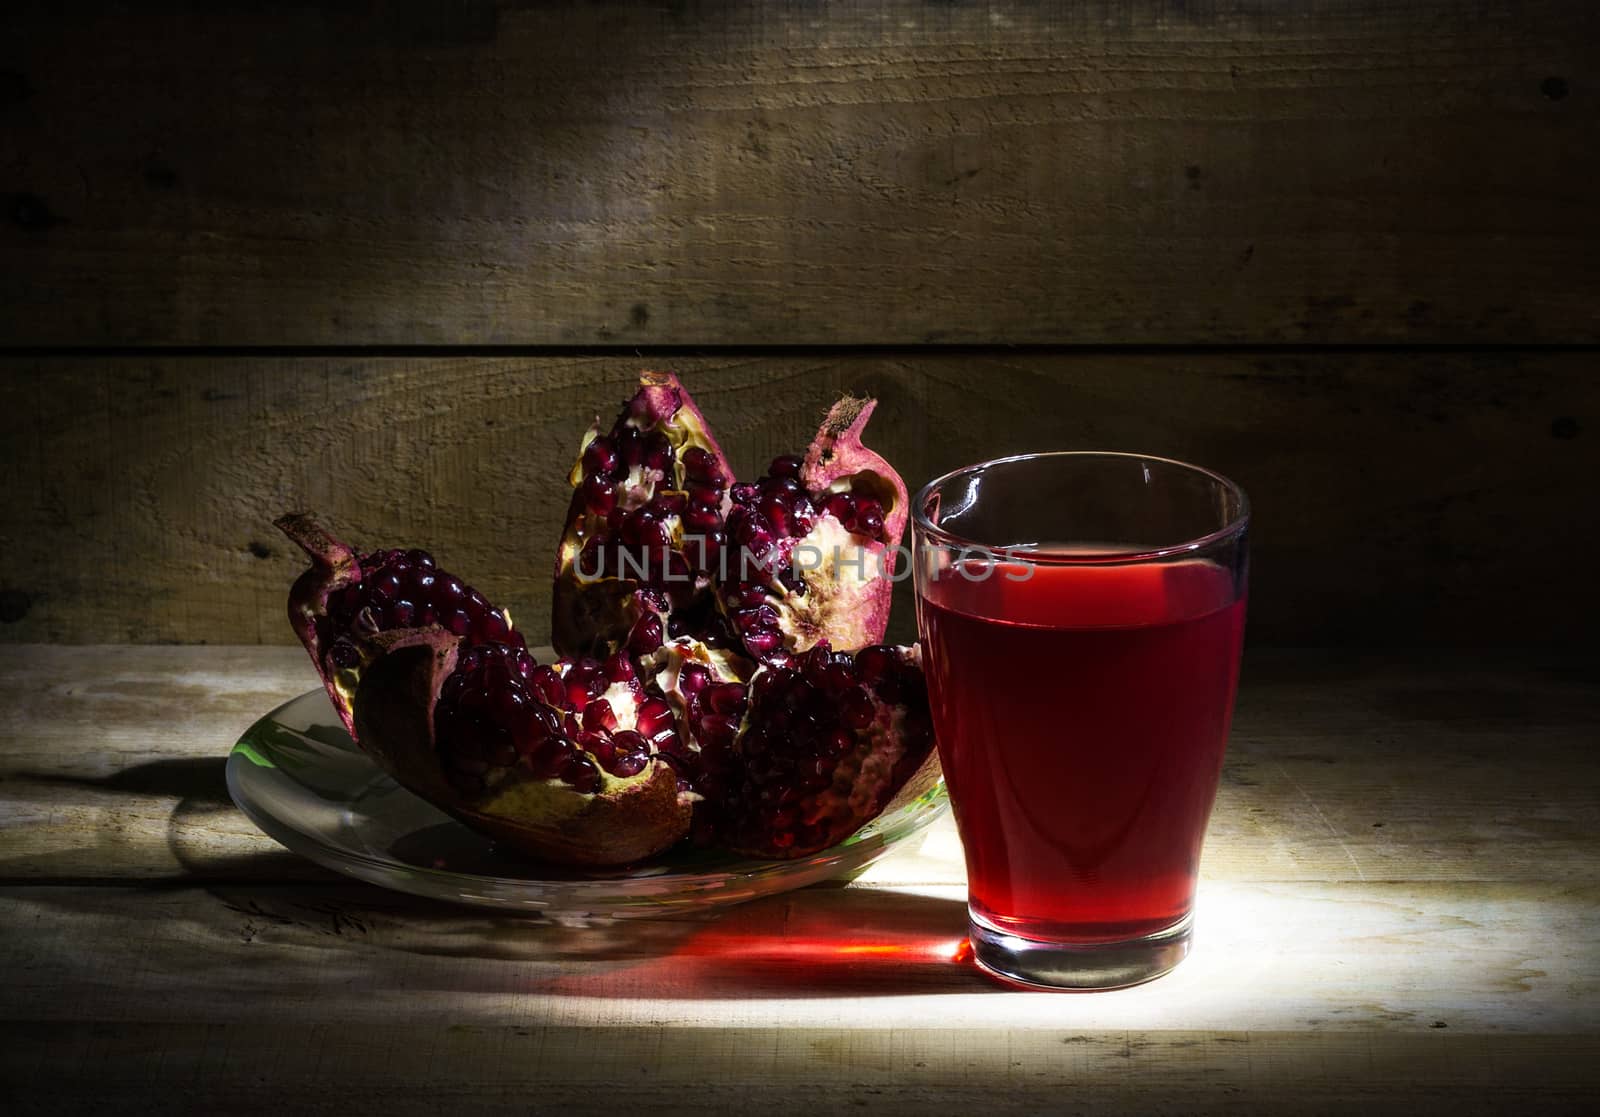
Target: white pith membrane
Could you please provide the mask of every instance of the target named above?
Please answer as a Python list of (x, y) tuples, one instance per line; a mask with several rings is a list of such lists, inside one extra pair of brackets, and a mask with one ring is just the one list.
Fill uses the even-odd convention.
[[(641, 661), (641, 667), (652, 676), (656, 687), (671, 706), (675, 717), (680, 746), (687, 754), (698, 754), (703, 749), (691, 720), (690, 699), (680, 683), (684, 670), (691, 665), (704, 666), (709, 676), (708, 688), (729, 683), (748, 684), (753, 668), (750, 662), (732, 650), (710, 647), (690, 637), (681, 637), (666, 643)], [(693, 789), (683, 793), (690, 801), (699, 802), (704, 798)]]
[(877, 639), (871, 628), (868, 605), (877, 582), (883, 575), (883, 543), (850, 532), (835, 516), (825, 512), (820, 515), (811, 531), (790, 546), (787, 557), (804, 586), (804, 593), (793, 593), (774, 576), (767, 584), (774, 597), (771, 603), (778, 610), (785, 646), (793, 654), (807, 651), (825, 636), (836, 651), (852, 651)]

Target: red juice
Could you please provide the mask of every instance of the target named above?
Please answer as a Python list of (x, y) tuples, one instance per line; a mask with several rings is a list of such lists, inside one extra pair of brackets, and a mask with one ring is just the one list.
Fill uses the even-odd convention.
[(1161, 931), (1187, 916), (1192, 905), (1203, 836), (1215, 796), (1234, 700), (1246, 608), (1227, 571), (1207, 561), (1168, 564), (1035, 566), (1028, 581), (1011, 581), (1024, 567), (997, 563), (985, 581), (972, 581), (952, 567), (926, 586), (919, 605), (940, 754), (965, 848), (973, 912), (999, 929), (1027, 937), (1088, 943), (1121, 941)]

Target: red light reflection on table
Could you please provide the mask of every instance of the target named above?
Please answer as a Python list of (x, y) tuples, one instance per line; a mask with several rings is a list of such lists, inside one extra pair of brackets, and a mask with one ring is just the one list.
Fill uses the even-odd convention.
[(732, 910), (715, 922), (674, 927), (680, 934), (626, 959), (613, 954), (605, 965), (589, 971), (569, 969), (543, 987), (549, 992), (582, 996), (618, 995), (699, 998), (759, 996), (883, 995), (908, 992), (975, 991), (992, 988), (970, 964), (964, 901), (867, 888), (817, 890), (755, 902)]

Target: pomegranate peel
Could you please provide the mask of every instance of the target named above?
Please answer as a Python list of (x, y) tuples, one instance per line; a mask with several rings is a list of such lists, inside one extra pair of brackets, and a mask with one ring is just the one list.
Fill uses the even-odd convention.
[(326, 531), (312, 516), (292, 512), (277, 519), (274, 524), (306, 552), (313, 564), (292, 584), (288, 604), (288, 616), (292, 628), (305, 647), (322, 680), (334, 707), (349, 732), (355, 733), (349, 708), (357, 677), (327, 661), (318, 621), (327, 616), (329, 599), (335, 593), (360, 580), (359, 563), (353, 551)]

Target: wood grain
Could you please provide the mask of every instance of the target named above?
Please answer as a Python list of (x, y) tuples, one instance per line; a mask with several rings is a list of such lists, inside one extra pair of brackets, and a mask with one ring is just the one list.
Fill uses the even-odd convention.
[[(1545, 883), (1565, 889), (1592, 883), (1600, 821), (1600, 759), (1591, 747), (1600, 731), (1600, 669), (1591, 658), (1453, 655), (1432, 651), (1383, 655), (1262, 650), (1247, 656), (1232, 740), (1202, 869), (1207, 880), (1247, 883), (1295, 882)], [(15, 648), (0, 669), (0, 804), (0, 882), (329, 882), (331, 875), (278, 849), (229, 804), (222, 775), (225, 753), (249, 723), (317, 681), (299, 648)], [(918, 850), (868, 871), (869, 885), (958, 887), (965, 881), (959, 845), (947, 819)]]
[(998, 991), (959, 955), (965, 916), (962, 890), (816, 889), (746, 905), (715, 921), (658, 922), (576, 932), (406, 900), (372, 890), (253, 887), (167, 890), (39, 887), (0, 890), (1, 1073), (26, 1111), (94, 1106), (120, 1112), (150, 1104), (175, 1080), (183, 1082), (182, 1109), (258, 1112), (267, 1100), (314, 1112), (435, 1112), (440, 1101), (598, 1112), (630, 1107), (746, 1114), (755, 1103), (788, 1114), (863, 1104), (896, 1113), (931, 1107), (1036, 1112), (1042, 1107), (1237, 1112), (1241, 1103), (1276, 1111), (1289, 1102), (1328, 1112), (1500, 1112), (1521, 1106), (1567, 1112), (1600, 1085), (1600, 943), (1593, 886), (1349, 884), (1203, 887), (1196, 952), (1161, 982), (1112, 994), (1067, 998)]
[[(724, 357), (675, 360), (743, 476), (808, 442), (826, 405), (847, 389), (881, 399), (869, 434), (913, 487), (958, 465), (1028, 449), (1131, 449), (1203, 463), (1233, 476), (1251, 493), (1255, 509), (1251, 639), (1281, 643), (1575, 643), (1590, 638), (1588, 573), (1583, 563), (1529, 557), (1584, 554), (1600, 544), (1590, 488), (1600, 472), (1600, 386), (1586, 353), (1508, 352), (1106, 353)], [(547, 640), (550, 575), (578, 439), (598, 412), (610, 419), (644, 360), (637, 358), (80, 357), (0, 360), (0, 555), (0, 642), (290, 642), (282, 602), (303, 562), (269, 524), (283, 510), (315, 508), (357, 545), (421, 544), (511, 612), (537, 643)], [(892, 633), (907, 640), (914, 617), (903, 591)]]
[(0, 993), (0, 1020), (58, 1025), (99, 1020), (194, 1025), (249, 1019), (265, 1031), (281, 1032), (309, 1014), (323, 1030), (367, 1031), (389, 1024), (482, 1031), (496, 1027), (839, 1028), (929, 1033), (957, 1021), (974, 1032), (1058, 1030), (1116, 1034), (1129, 1029), (1367, 1034), (1403, 1041), (1434, 1031), (1510, 1036), (1575, 1035), (1600, 1029), (1595, 887), (1534, 884), (1247, 884), (1207, 882), (1197, 901), (1197, 945), (1185, 963), (1158, 983), (1076, 1005), (1002, 993), (972, 968), (961, 948), (966, 931), (965, 888), (872, 885), (811, 889), (741, 905), (722, 914), (568, 930), (507, 913), (491, 913), (416, 900), (368, 887), (249, 884), (164, 889), (36, 886), (0, 888), (0, 957), (10, 978)]
[[(1110, 1033), (1052, 1028), (1000, 1031), (755, 1027), (552, 1027), (526, 1024), (420, 1025), (389, 1019), (378, 1029), (294, 1023), (267, 1036), (243, 1012), (221, 1025), (135, 1020), (20, 1026), (0, 1054), (0, 1073), (16, 1080), (12, 1112), (49, 1114), (91, 1108), (98, 1113), (193, 1112), (347, 1114), (354, 1112), (431, 1115), (468, 1106), (475, 1112), (650, 1113), (710, 1114), (852, 1112), (855, 1106), (886, 1115), (941, 1112), (1118, 1114), (1132, 1111), (1195, 1114), (1306, 1111), (1322, 1114), (1414, 1114), (1585, 1113), (1592, 1102), (1600, 1043), (1590, 1035), (1368, 1035), (1129, 1029)], [(182, 1100), (167, 1097), (173, 1075), (182, 1075)], [(930, 1009), (955, 1011), (945, 997)]]
[(828, 1112), (860, 1106), (887, 1113), (1059, 1111), (1415, 1113), (1582, 1112), (1600, 1085), (1600, 894), (1594, 882), (1600, 782), (1595, 750), (1600, 672), (1591, 657), (1274, 651), (1248, 657), (1231, 751), (1204, 862), (1193, 956), (1158, 983), (1090, 998), (1006, 992), (984, 981), (964, 958), (965, 894), (956, 836), (947, 824), (856, 880), (749, 903), (719, 915), (576, 928), (416, 899), (323, 874), (253, 834), (224, 799), (219, 758), (244, 724), (311, 681), (298, 648), (19, 647), (0, 663), (0, 1082), (8, 1111), (434, 1113), (445, 1107), (492, 1111)]
[(1, 342), (14, 345), (530, 343), (568, 345), (690, 343), (1600, 341), (1599, 213), (1590, 186), (1600, 175), (1600, 16), (1587, 0), (1264, 3), (1259, 0), (1098, 0), (1092, 3), (819, 5), (422, 3), (170, 6), (23, 3), (0, 15)]

